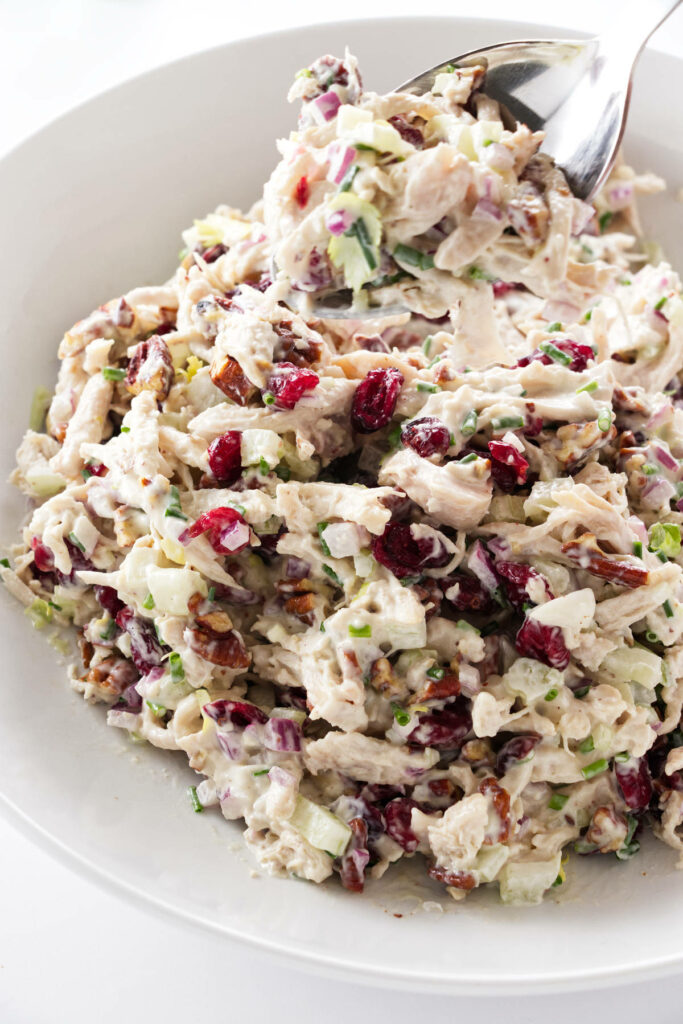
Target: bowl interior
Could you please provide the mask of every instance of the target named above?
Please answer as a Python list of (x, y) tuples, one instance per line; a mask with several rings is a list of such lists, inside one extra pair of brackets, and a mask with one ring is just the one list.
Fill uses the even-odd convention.
[[(212, 812), (193, 816), (184, 789), (196, 776), (183, 765), (184, 757), (137, 746), (105, 725), (103, 711), (86, 706), (70, 692), (56, 655), (5, 592), (0, 593), (0, 634), (4, 642), (4, 684), (0, 689), (1, 795), (7, 808), (41, 839), (107, 884), (206, 927), (333, 970), (392, 985), (486, 993), (577, 986), (662, 971), (683, 961), (683, 937), (677, 905), (683, 889), (672, 852), (655, 843), (626, 865), (571, 860), (565, 890), (540, 908), (511, 910), (482, 893), (460, 906), (441, 899), (441, 889), (412, 875), (372, 884), (363, 898), (352, 897), (333, 884), (318, 887), (249, 876), (252, 867), (242, 849), (239, 829)], [(0, 376), (0, 406), (3, 415), (2, 478), (9, 476), (35, 385), (54, 383), (57, 343), (64, 329), (99, 303), (134, 285), (159, 281), (173, 270), (182, 228), (220, 202), (246, 207), (254, 201), (277, 158), (273, 140), (290, 129), (296, 116), (283, 99), (294, 72), (319, 54), (349, 47), (359, 56), (367, 87), (381, 91), (443, 58), (502, 39), (558, 34), (509, 22), (411, 18), (318, 26), (231, 44), (157, 70), (91, 101), (46, 128), (0, 162), (0, 221), (7, 258), (0, 284), (1, 331), (10, 370)], [(683, 85), (683, 65), (673, 58), (646, 52), (637, 75), (625, 153), (638, 168), (655, 170), (669, 180), (669, 192), (641, 204), (646, 234), (660, 241), (674, 263), (682, 254), (676, 194), (682, 182), (683, 112), (679, 105), (661, 103)], [(0, 540), (9, 543), (25, 510), (22, 500), (4, 484), (0, 491)], [(417, 911), (420, 898), (435, 902), (434, 912)]]

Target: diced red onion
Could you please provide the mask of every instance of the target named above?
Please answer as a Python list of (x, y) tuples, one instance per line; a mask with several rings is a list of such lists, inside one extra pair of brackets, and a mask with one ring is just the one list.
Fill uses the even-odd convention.
[(235, 521), (220, 531), (219, 535), (221, 548), (229, 552), (237, 552), (242, 550), (249, 544), (250, 536), (250, 530), (248, 524), (239, 521)]
[(481, 198), (477, 203), (472, 213), (472, 217), (477, 218), (484, 218), (498, 221), (502, 221), (502, 212), (499, 206), (494, 203), (491, 199), (485, 198)]
[(501, 170), (511, 170), (514, 164), (514, 156), (511, 150), (506, 146), (500, 143), (493, 143), (484, 149), (484, 160), (490, 167)]
[(499, 587), (499, 581), (493, 563), (488, 553), (481, 542), (477, 540), (470, 550), (468, 558), (468, 567), (477, 577), (488, 592), (492, 593)]
[(574, 237), (583, 233), (595, 215), (595, 211), (593, 206), (587, 203), (575, 199), (573, 210), (571, 233)]
[(481, 691), (482, 687), (479, 670), (476, 667), (466, 663), (462, 663), (459, 668), (459, 679), (461, 687), (461, 693), (465, 696), (471, 698)]
[(617, 211), (623, 209), (633, 201), (634, 187), (632, 183), (624, 183), (615, 186), (610, 189), (607, 195), (611, 211)]
[(218, 601), (225, 601), (230, 604), (241, 605), (251, 605), (259, 602), (259, 597), (255, 592), (245, 588), (234, 587), (230, 585), (214, 584), (215, 596)]
[(650, 432), (654, 431), (664, 423), (672, 414), (672, 407), (670, 402), (664, 402), (653, 414), (648, 421), (645, 429)]
[(356, 156), (356, 151), (353, 147), (345, 146), (341, 146), (337, 143), (333, 143), (329, 148), (330, 160), (330, 166), (328, 176), (335, 184), (340, 184), (344, 178)]
[(333, 90), (322, 94), (311, 101), (308, 109), (312, 114), (314, 119), (320, 124), (328, 122), (334, 118), (341, 104), (339, 97)]
[(223, 752), (232, 760), (239, 760), (242, 755), (242, 741), (240, 735), (235, 732), (225, 732), (217, 731), (216, 735), (218, 743)]
[(332, 235), (339, 236), (344, 234), (351, 226), (354, 220), (353, 215), (347, 210), (338, 210), (329, 215), (326, 221), (326, 226)]
[(286, 563), (285, 574), (288, 579), (302, 579), (308, 577), (311, 569), (310, 563), (302, 559), (295, 556), (289, 556)]
[(287, 752), (300, 752), (302, 735), (301, 728), (298, 723), (290, 719), (282, 718), (271, 718), (263, 728), (263, 744), (268, 750)]
[(665, 449), (657, 445), (652, 445), (651, 450), (654, 457), (665, 469), (676, 472), (678, 471), (679, 467), (678, 461)]
[(641, 492), (641, 499), (646, 506), (653, 509), (659, 509), (664, 508), (675, 494), (675, 489), (669, 481), (661, 477), (653, 478), (651, 477)]

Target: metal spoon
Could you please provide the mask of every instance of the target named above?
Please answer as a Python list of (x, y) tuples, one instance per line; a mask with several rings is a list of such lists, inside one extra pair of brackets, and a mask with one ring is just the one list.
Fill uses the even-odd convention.
[[(607, 178), (615, 160), (624, 132), (630, 97), (634, 67), (647, 39), (683, 0), (631, 0), (618, 8), (618, 20), (607, 34), (585, 40), (534, 40), (509, 42), (468, 52), (436, 66), (400, 86), (397, 91), (420, 94), (430, 91), (436, 76), (455, 64), (461, 66), (483, 65), (486, 69), (485, 93), (501, 103), (512, 118), (546, 133), (542, 149), (554, 157), (556, 163), (563, 171), (574, 194), (583, 199), (591, 198)], [(356, 319), (383, 317), (405, 312), (406, 308), (397, 304), (359, 310), (350, 305), (350, 293), (342, 292), (308, 304), (307, 313), (321, 318)], [(294, 291), (291, 299), (299, 305)]]

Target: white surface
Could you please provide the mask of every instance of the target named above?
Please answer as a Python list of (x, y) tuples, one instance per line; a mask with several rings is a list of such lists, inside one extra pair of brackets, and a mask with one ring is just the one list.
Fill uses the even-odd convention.
[[(184, 1020), (201, 1005), (212, 1015), (243, 1012), (258, 999), (259, 1012), (252, 1019), (315, 1020), (323, 1007), (332, 1007), (327, 1019), (370, 1018), (370, 1012), (402, 1024), (425, 1010), (423, 997), (360, 990), (312, 977), (291, 979), (281, 967), (269, 967), (266, 993), (261, 980), (267, 957), (226, 948), (222, 943), (138, 913), (75, 878), (0, 824), (0, 842), (3, 872), (0, 962), (0, 1019), (10, 1022), (58, 1020), (68, 1009), (71, 1022), (91, 1020), (97, 1004), (97, 1020), (119, 1020), (123, 1007), (129, 1020), (147, 1019)], [(4, 95), (16, 97), (0, 115), (0, 146), (5, 147), (83, 97), (154, 63), (240, 35), (293, 22), (291, 4), (268, 16), (270, 4), (241, 13), (238, 26), (229, 22), (224, 3), (194, 3), (188, 15), (188, 5), (148, 3), (90, 1), (82, 4), (27, 4), (20, 10), (0, 10), (0, 32), (6, 43), (0, 83)], [(582, 1012), (616, 1021), (629, 1007), (631, 1017), (654, 1007), (662, 1024), (678, 1019), (666, 1006), (679, 1001), (671, 995), (681, 989), (680, 983), (668, 981), (612, 994), (561, 998), (562, 1018), (553, 1006), (554, 1020), (569, 1020)], [(507, 1006), (505, 1015), (509, 1021), (535, 1022), (548, 1016), (549, 1001), (533, 999)], [(451, 1000), (431, 996), (429, 1011), (432, 1020), (445, 1020), (454, 1008)], [(571, 13), (575, 27), (591, 28), (591, 5), (574, 3)], [(313, 4), (298, 1), (295, 18), (300, 24), (321, 17)], [(683, 53), (683, 28), (677, 34), (656, 40), (660, 47)], [(541, 21), (549, 16), (546, 4), (526, 3), (523, 15)], [(134, 159), (119, 138), (112, 149), (112, 160)], [(345, 3), (344, 14), (349, 18), (361, 12), (362, 4)], [(429, 13), (444, 13), (461, 5), (434, 3)], [(501, 3), (488, 2), (485, 14), (506, 14)], [(391, 12), (411, 13), (406, 5), (393, 4)], [(457, 1013), (476, 1012), (465, 1003), (457, 1006)], [(486, 1019), (484, 1003), (476, 1011), (480, 1019)], [(377, 5), (372, 14), (386, 13)], [(286, 1006), (296, 1001), (296, 1013)], [(326, 8), (329, 18), (338, 11)]]

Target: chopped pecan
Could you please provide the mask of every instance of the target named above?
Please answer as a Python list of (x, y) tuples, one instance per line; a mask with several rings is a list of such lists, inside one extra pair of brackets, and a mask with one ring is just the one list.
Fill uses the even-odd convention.
[(135, 317), (135, 313), (127, 302), (125, 298), (121, 297), (112, 310), (112, 321), (115, 326), (123, 328), (130, 328), (133, 324)]
[(285, 611), (296, 616), (308, 625), (312, 625), (314, 620), (315, 596), (312, 592), (302, 594), (294, 595), (286, 601), (284, 606)]
[(64, 442), (68, 425), (64, 423), (59, 423), (57, 424), (52, 424), (50, 430), (53, 437), (61, 444)]
[(220, 637), (229, 632), (232, 628), (232, 621), (227, 613), (223, 610), (219, 610), (197, 615), (195, 620), (198, 627), (202, 630), (216, 635)]
[(585, 840), (595, 845), (601, 853), (608, 853), (618, 851), (624, 843), (628, 833), (628, 825), (626, 819), (612, 807), (602, 806), (596, 809), (593, 815), (590, 826), (585, 835)]
[(474, 876), (471, 872), (463, 871), (450, 872), (444, 868), (433, 864), (428, 869), (428, 873), (430, 877), (450, 887), (467, 891), (473, 889), (476, 885), (476, 880)]
[(387, 658), (382, 657), (373, 662), (370, 671), (370, 685), (380, 693), (393, 694), (400, 692), (401, 688), (394, 674), (391, 664)]
[(524, 242), (531, 247), (537, 246), (547, 236), (550, 216), (550, 212), (542, 194), (536, 185), (528, 181), (521, 184), (517, 190), (514, 197), (507, 203), (507, 214), (510, 225)]
[(128, 365), (125, 381), (125, 385), (128, 392), (133, 395), (138, 395), (144, 390), (153, 392), (157, 401), (164, 401), (169, 393), (173, 379), (173, 366), (171, 357), (168, 347), (163, 339), (157, 336), (152, 336), (147, 340), (140, 342), (136, 347)]
[(495, 762), (495, 756), (488, 740), (484, 739), (473, 739), (465, 743), (461, 750), (461, 757), (469, 764), (477, 767), (481, 766), (492, 767)]
[(213, 382), (227, 397), (240, 406), (246, 406), (251, 398), (256, 392), (256, 388), (243, 372), (238, 361), (230, 356), (216, 356), (211, 364), (210, 375)]
[(109, 695), (118, 696), (130, 685), (138, 680), (139, 674), (133, 663), (121, 658), (112, 656), (103, 660), (97, 665), (89, 669), (83, 680)]
[(275, 348), (273, 362), (287, 361), (298, 367), (308, 367), (319, 361), (322, 354), (322, 345), (317, 341), (300, 337), (292, 329), (292, 321), (282, 321), (272, 326), (279, 338)]
[(454, 784), (448, 779), (443, 778), (431, 780), (428, 784), (428, 787), (431, 793), (439, 797), (452, 795), (455, 789)]
[(479, 786), (479, 792), (484, 795), (490, 794), (493, 806), (500, 820), (500, 827), (497, 835), (487, 835), (484, 840), (484, 845), (494, 845), (498, 843), (507, 841), (510, 835), (511, 826), (510, 807), (511, 802), (509, 793), (494, 777), (487, 777), (482, 780)]
[(575, 468), (591, 454), (613, 440), (618, 433), (613, 423), (607, 431), (602, 431), (596, 420), (579, 423), (568, 423), (558, 428), (554, 436), (551, 452), (565, 470)]
[(578, 563), (580, 567), (597, 576), (626, 587), (635, 588), (646, 584), (648, 580), (648, 571), (631, 556), (622, 556), (618, 559), (609, 557), (604, 549), (600, 547), (594, 534), (586, 531), (581, 536), (562, 545), (562, 552)]
[(427, 700), (441, 700), (459, 695), (461, 690), (460, 682), (457, 674), (447, 671), (441, 679), (434, 679), (428, 678), (425, 685), (416, 693), (412, 696), (409, 702), (410, 704), (421, 703)]
[(236, 669), (247, 668), (251, 662), (251, 658), (245, 647), (240, 634), (233, 630), (220, 635), (201, 629), (197, 628), (189, 630), (189, 647), (201, 657), (213, 664)]
[(82, 662), (87, 670), (90, 666), (94, 652), (94, 648), (92, 644), (83, 637), (81, 636), (78, 640), (78, 644)]
[(421, 603), (425, 606), (426, 614), (427, 620), (439, 612), (443, 598), (443, 592), (437, 581), (428, 577), (413, 586), (413, 593)]

